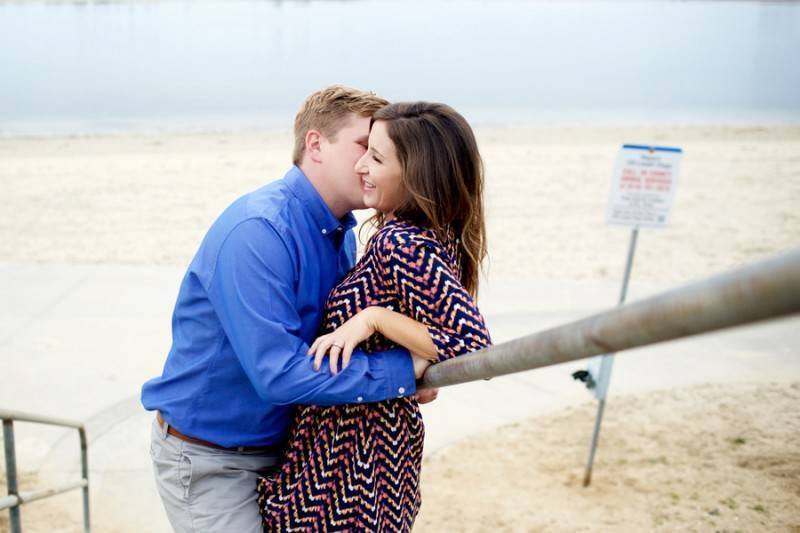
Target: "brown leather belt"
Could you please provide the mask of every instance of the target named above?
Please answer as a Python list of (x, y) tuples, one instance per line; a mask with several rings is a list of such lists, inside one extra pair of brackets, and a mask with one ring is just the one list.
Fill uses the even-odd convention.
[[(243, 452), (256, 452), (273, 453), (277, 454), (281, 452), (283, 448), (277, 445), (256, 447), (250, 446), (243, 446), (227, 448), (204, 440), (195, 438), (184, 434), (180, 432), (172, 426), (168, 424), (167, 433), (179, 439), (189, 443), (221, 450)], [(163, 427), (165, 422), (161, 415), (157, 411), (156, 416), (159, 426)]]

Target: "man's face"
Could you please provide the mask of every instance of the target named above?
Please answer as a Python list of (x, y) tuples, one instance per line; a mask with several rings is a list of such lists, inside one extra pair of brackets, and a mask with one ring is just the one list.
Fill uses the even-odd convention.
[(323, 137), (320, 141), (326, 180), (330, 183), (332, 189), (337, 198), (337, 202), (348, 210), (363, 209), (364, 205), (359, 174), (355, 170), (356, 163), (366, 151), (368, 142), (370, 118), (352, 114), (346, 124), (336, 133), (334, 143)]

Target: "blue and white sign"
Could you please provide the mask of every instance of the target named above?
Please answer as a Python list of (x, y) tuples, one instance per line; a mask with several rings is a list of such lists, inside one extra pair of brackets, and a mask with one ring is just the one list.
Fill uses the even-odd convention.
[(621, 148), (616, 161), (607, 210), (607, 224), (637, 227), (664, 227), (668, 222), (674, 196), (682, 153), (681, 148), (626, 144)]

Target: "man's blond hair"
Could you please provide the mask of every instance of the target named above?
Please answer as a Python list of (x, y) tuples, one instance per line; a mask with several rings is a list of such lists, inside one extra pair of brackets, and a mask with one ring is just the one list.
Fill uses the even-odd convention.
[(294, 130), (295, 140), (293, 155), (294, 164), (299, 165), (302, 161), (305, 150), (305, 137), (309, 130), (313, 129), (317, 130), (329, 140), (335, 143), (336, 135), (340, 129), (346, 125), (348, 117), (352, 112), (361, 116), (370, 117), (379, 109), (387, 105), (388, 101), (372, 93), (338, 85), (332, 85), (314, 93), (307, 98), (295, 118)]

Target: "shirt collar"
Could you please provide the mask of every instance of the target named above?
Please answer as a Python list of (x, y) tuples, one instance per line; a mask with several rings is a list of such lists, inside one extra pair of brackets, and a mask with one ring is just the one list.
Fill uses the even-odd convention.
[(353, 213), (349, 212), (340, 219), (336, 218), (313, 185), (300, 168), (295, 164), (287, 173), (284, 179), (289, 188), (308, 210), (323, 235), (333, 235), (340, 231), (346, 231), (355, 227), (357, 223)]

